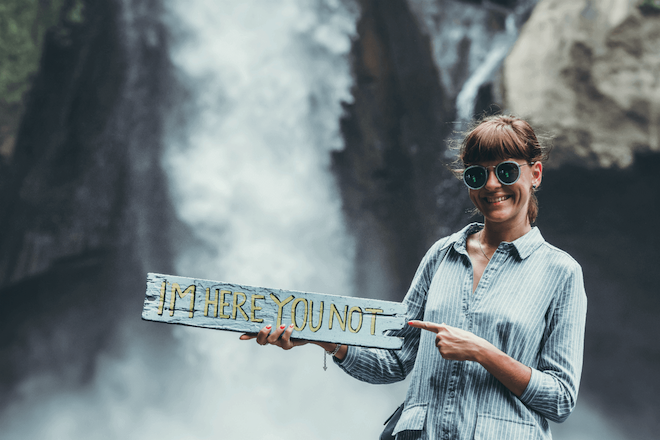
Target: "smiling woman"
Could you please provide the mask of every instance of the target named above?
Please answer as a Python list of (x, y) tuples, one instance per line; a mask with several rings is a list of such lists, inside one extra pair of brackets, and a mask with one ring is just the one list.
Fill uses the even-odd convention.
[[(412, 376), (407, 396), (392, 433), (398, 439), (467, 439), (504, 438), (511, 439), (552, 439), (548, 421), (563, 422), (575, 407), (582, 366), (586, 303), (581, 266), (567, 254), (544, 241), (538, 228), (530, 226), (538, 213), (533, 193), (542, 180), (542, 162), (548, 157), (528, 123), (514, 117), (497, 116), (482, 120), (466, 137), (462, 145), (463, 178), (475, 207), (484, 215), (484, 224), (473, 223), (457, 233), (437, 241), (423, 258), (404, 301), (409, 326), (388, 333), (403, 339), (402, 350), (369, 349), (341, 344), (323, 346), (343, 370), (357, 379), (372, 383), (390, 383)], [(271, 332), (268, 326), (255, 337), (261, 345), (273, 344), (288, 349), (308, 342), (291, 339), (292, 330)]]

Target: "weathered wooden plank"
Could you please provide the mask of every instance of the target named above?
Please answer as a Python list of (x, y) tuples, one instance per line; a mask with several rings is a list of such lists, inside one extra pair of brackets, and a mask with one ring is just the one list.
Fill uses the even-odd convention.
[(333, 295), (257, 287), (200, 279), (149, 273), (142, 318), (146, 320), (241, 332), (257, 332), (269, 323), (275, 326), (294, 324), (293, 338), (399, 350), (402, 345), (402, 339), (382, 334), (388, 330), (401, 329), (405, 323), (406, 306), (397, 302)]

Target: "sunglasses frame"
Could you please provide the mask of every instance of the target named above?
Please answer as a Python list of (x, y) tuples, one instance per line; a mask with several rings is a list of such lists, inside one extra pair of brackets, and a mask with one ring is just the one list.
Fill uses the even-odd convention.
[[(526, 163), (520, 164), (513, 160), (507, 160), (491, 166), (487, 167), (480, 165), (472, 165), (465, 168), (463, 172), (463, 176), (462, 180), (467, 187), (472, 190), (478, 190), (484, 187), (488, 181), (488, 168), (494, 168), (496, 179), (503, 185), (509, 186), (515, 184), (519, 179), (521, 174), (519, 169), (523, 166), (528, 165), (533, 166), (534, 162), (530, 163)], [(516, 178), (513, 182), (509, 183), (503, 182), (500, 178), (497, 172), (498, 166), (510, 163), (515, 164), (518, 168), (518, 174)], [(475, 168), (479, 168), (485, 170), (486, 175), (486, 179), (483, 185), (476, 188), (473, 187), (468, 184), (465, 177), (467, 171)]]

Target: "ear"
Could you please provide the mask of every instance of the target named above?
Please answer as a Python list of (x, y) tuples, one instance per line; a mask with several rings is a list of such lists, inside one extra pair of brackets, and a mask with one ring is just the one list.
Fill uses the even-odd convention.
[(533, 185), (537, 188), (540, 186), (542, 178), (543, 165), (540, 161), (536, 161), (531, 167), (532, 175), (532, 185)]

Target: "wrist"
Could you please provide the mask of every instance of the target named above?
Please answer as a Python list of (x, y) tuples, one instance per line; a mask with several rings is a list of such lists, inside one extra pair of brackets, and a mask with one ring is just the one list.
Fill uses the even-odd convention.
[(337, 343), (334, 348), (335, 349), (329, 350), (326, 349), (326, 353), (329, 355), (334, 357), (337, 354), (341, 347), (341, 344)]
[(491, 358), (495, 354), (500, 351), (496, 347), (484, 339), (481, 339), (479, 344), (477, 344), (472, 356), (473, 358), (472, 360), (484, 366), (489, 363)]

